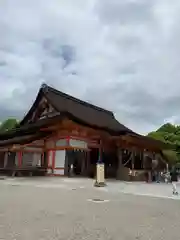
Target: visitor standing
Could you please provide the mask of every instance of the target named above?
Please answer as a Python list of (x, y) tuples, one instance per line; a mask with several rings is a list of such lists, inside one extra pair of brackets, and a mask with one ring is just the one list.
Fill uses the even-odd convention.
[(170, 173), (172, 186), (173, 195), (178, 195), (177, 187), (176, 184), (178, 180), (178, 174), (176, 168), (174, 167)]

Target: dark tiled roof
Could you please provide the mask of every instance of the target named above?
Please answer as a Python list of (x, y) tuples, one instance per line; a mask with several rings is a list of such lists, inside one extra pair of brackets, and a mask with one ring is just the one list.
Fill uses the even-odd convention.
[[(2, 134), (0, 134), (0, 145), (5, 145), (16, 142), (26, 141), (26, 137), (28, 142), (30, 138), (26, 135), (34, 134), (37, 139), (37, 134), (42, 134), (40, 129), (46, 126), (55, 122), (59, 121), (65, 117), (67, 117), (72, 120), (91, 127), (97, 129), (102, 129), (107, 131), (114, 135), (118, 136), (123, 134), (127, 134), (135, 137), (147, 144), (157, 145), (161, 145), (160, 141), (155, 141), (154, 139), (139, 135), (117, 121), (114, 116), (113, 112), (106, 110), (96, 106), (73, 97), (69, 95), (59, 91), (45, 84), (40, 88), (40, 90), (35, 101), (30, 109), (24, 118), (20, 123), (19, 127), (17, 128)], [(28, 123), (28, 120), (31, 118), (39, 103), (44, 96), (60, 115), (50, 118), (38, 120), (37, 122), (32, 123)]]
[(3, 140), (5, 140), (13, 138), (16, 136), (24, 136), (30, 134), (35, 134), (39, 132), (39, 133), (41, 132), (41, 128), (45, 128), (46, 127), (50, 124), (53, 124), (54, 122), (61, 121), (62, 117), (62, 116), (58, 115), (60, 116), (56, 116), (45, 119), (42, 119), (36, 122), (28, 124), (25, 124), (16, 128), (0, 134), (0, 141)]
[(9, 146), (13, 144), (22, 144), (20, 143), (26, 144), (38, 139), (38, 140), (41, 139), (47, 135), (47, 133), (36, 133), (36, 134), (21, 136), (16, 137), (18, 136), (16, 136), (12, 138), (5, 140), (0, 140), (0, 147), (7, 146)]
[(113, 113), (110, 111), (101, 108), (73, 97), (69, 95), (59, 91), (53, 88), (46, 85), (45, 85), (43, 89), (43, 92), (54, 108), (58, 111), (62, 113), (62, 112), (67, 114), (67, 116), (82, 123), (87, 124), (93, 127), (96, 127), (112, 131), (118, 133), (126, 133), (131, 132), (132, 134), (132, 131), (116, 120)]

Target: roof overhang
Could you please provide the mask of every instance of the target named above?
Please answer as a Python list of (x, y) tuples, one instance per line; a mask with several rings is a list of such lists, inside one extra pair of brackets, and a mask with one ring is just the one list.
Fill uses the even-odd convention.
[(6, 132), (2, 134), (0, 134), (0, 141), (2, 140), (6, 140), (15, 137), (22, 136), (30, 134), (33, 134), (39, 132), (43, 132), (43, 128), (44, 128), (49, 125), (52, 124), (62, 121), (63, 118), (65, 118), (61, 115), (56, 115), (58, 116), (49, 117), (51, 118), (42, 119), (34, 123), (28, 124), (21, 126), (20, 127)]
[(139, 147), (143, 149), (158, 151), (160, 151), (164, 149), (171, 149), (172, 147), (173, 146), (164, 143), (164, 142), (157, 140), (153, 139), (149, 137), (144, 136), (136, 134), (126, 134), (122, 136), (117, 136), (111, 137), (121, 144), (123, 142), (135, 147)]

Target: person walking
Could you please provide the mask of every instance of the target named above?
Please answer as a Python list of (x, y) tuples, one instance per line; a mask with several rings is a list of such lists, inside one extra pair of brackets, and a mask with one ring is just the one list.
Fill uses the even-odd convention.
[(178, 180), (178, 174), (176, 168), (173, 168), (171, 172), (170, 172), (172, 187), (173, 195), (178, 195), (177, 187), (176, 184)]

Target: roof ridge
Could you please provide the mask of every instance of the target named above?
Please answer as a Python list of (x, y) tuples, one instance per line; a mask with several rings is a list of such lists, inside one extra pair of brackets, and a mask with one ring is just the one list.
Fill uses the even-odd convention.
[(112, 111), (104, 109), (98, 106), (94, 105), (90, 103), (74, 97), (66, 93), (60, 91), (46, 84), (42, 84), (41, 88), (44, 90), (42, 91), (46, 94), (50, 89), (50, 91), (56, 93), (54, 94), (58, 94), (66, 98), (74, 101), (80, 104), (85, 105), (99, 111), (104, 112), (110, 115), (114, 118), (114, 115)]

